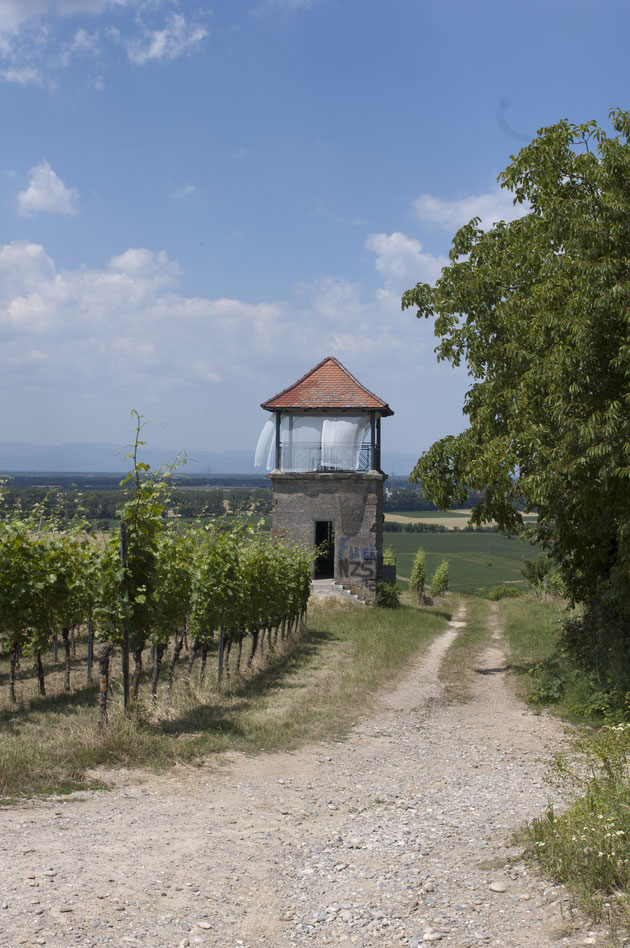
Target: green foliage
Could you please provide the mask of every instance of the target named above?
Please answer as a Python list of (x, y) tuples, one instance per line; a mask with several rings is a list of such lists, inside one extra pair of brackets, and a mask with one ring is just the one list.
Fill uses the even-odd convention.
[(394, 550), (391, 546), (387, 546), (389, 547), (384, 548), (382, 554), (382, 561), (384, 565), (396, 565), (396, 555)]
[(400, 597), (398, 588), (395, 584), (382, 581), (378, 581), (376, 585), (376, 595), (375, 604), (377, 607), (393, 609), (400, 607)]
[(571, 807), (559, 816), (550, 806), (545, 816), (532, 822), (525, 833), (529, 854), (538, 859), (546, 872), (568, 885), (597, 916), (620, 922), (627, 929), (629, 918), (624, 899), (616, 900), (617, 893), (627, 894), (630, 888), (630, 724), (603, 727), (600, 731), (581, 736), (573, 742), (570, 754), (556, 757), (550, 775), (550, 781), (556, 785), (579, 795)]
[(413, 561), (409, 585), (411, 589), (416, 593), (419, 602), (423, 602), (426, 582), (426, 564), (425, 553), (422, 548), (418, 548)]
[(508, 598), (517, 598), (523, 596), (523, 590), (518, 587), (503, 585), (497, 585), (490, 587), (480, 587), (473, 591), (472, 595), (479, 598), (484, 598), (493, 601), (499, 601)]
[(442, 438), (421, 457), (414, 472), (426, 496), (442, 509), (464, 500), (469, 486), (486, 492), (472, 512), (476, 524), (495, 519), (502, 529), (519, 529), (523, 518), (514, 505), (522, 495), (527, 509), (538, 508), (538, 521), (524, 528), (555, 558), (572, 602), (584, 603), (586, 623), (592, 609), (604, 610), (611, 620), (622, 623), (630, 640), (630, 360), (630, 115), (617, 110), (610, 115), (615, 134), (609, 136), (593, 122), (575, 126), (565, 120), (539, 131), (537, 138), (516, 155), (499, 180), (529, 212), (511, 223), (500, 222), (484, 233), (477, 218), (460, 229), (453, 239), (449, 263), (434, 287), (421, 283), (403, 295), (403, 307), (416, 306), (420, 317), (435, 317), (438, 357), (457, 365), (465, 361), (473, 381), (463, 405), (470, 425), (461, 435)]
[(534, 559), (526, 559), (523, 564), (522, 573), (531, 588), (539, 595), (566, 597), (567, 589), (557, 565), (549, 555), (544, 554)]
[(431, 593), (432, 597), (443, 595), (448, 589), (449, 575), (448, 560), (444, 559), (438, 566), (432, 578), (431, 585)]
[[(584, 627), (579, 613), (567, 616), (566, 609), (557, 599), (541, 599), (525, 596), (517, 599), (503, 600), (500, 605), (501, 622), (510, 648), (510, 662), (515, 673), (520, 676), (519, 686), (527, 702), (543, 707), (552, 706), (557, 714), (577, 723), (600, 725), (606, 721), (622, 721), (628, 718), (630, 710), (630, 672), (627, 651), (610, 639), (610, 629), (601, 629), (599, 636), (592, 630), (593, 642), (565, 643), (567, 629), (576, 629), (581, 638)], [(597, 667), (593, 668), (589, 655), (594, 648), (596, 652)]]

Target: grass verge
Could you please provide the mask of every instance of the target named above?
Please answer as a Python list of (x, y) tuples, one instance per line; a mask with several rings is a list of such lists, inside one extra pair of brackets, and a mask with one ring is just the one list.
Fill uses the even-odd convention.
[(550, 806), (544, 814), (527, 825), (517, 838), (525, 845), (525, 856), (536, 861), (548, 875), (563, 882), (577, 901), (594, 919), (607, 925), (615, 944), (621, 943), (630, 932), (629, 892), (630, 888), (630, 725), (616, 723), (602, 724), (608, 711), (607, 697), (597, 690), (589, 676), (575, 665), (559, 645), (561, 619), (566, 614), (560, 602), (524, 598), (498, 603), (519, 691), (530, 704), (549, 707), (558, 716), (581, 726), (566, 753), (557, 756), (549, 769), (548, 780), (570, 803), (562, 813)]
[(466, 627), (461, 630), (446, 652), (440, 667), (439, 677), (446, 687), (447, 700), (466, 701), (472, 697), (476, 675), (475, 667), (482, 653), (489, 647), (494, 629), (490, 619), (490, 606), (486, 601), (479, 599), (467, 599), (465, 619)]
[(503, 600), (499, 603), (500, 616), (506, 639), (509, 645), (512, 670), (517, 674), (517, 689), (523, 698), (532, 705), (546, 708), (571, 723), (597, 726), (620, 714), (619, 701), (614, 691), (605, 688), (586, 671), (578, 666), (560, 645), (561, 621), (568, 614), (560, 600), (541, 601), (528, 596), (518, 599)]
[[(195, 674), (189, 688), (182, 668), (170, 696), (162, 683), (155, 706), (150, 703), (147, 679), (143, 680), (141, 699), (131, 716), (121, 711), (120, 680), (113, 679), (110, 725), (103, 733), (97, 727), (96, 686), (84, 686), (64, 695), (61, 672), (47, 655), (49, 697), (37, 698), (31, 669), (22, 670), (18, 687), (22, 704), (14, 711), (5, 704), (0, 716), (0, 797), (16, 799), (38, 793), (66, 792), (90, 786), (86, 771), (99, 765), (163, 769), (179, 762), (200, 762), (205, 756), (233, 749), (251, 753), (293, 748), (307, 741), (342, 738), (357, 719), (368, 710), (376, 693), (404, 670), (412, 654), (428, 646), (451, 616), (440, 606), (420, 610), (407, 605), (395, 610), (363, 608), (337, 600), (319, 600), (309, 607), (308, 629), (263, 655), (248, 673), (234, 677), (219, 689), (209, 666), (207, 682), (200, 686)], [(73, 670), (73, 680), (84, 680), (83, 644), (79, 644)]]
[(570, 754), (557, 756), (549, 775), (558, 787), (579, 794), (573, 804), (559, 815), (551, 805), (545, 815), (532, 821), (521, 834), (528, 856), (537, 860), (549, 875), (564, 882), (571, 890), (584, 909), (597, 920), (606, 923), (613, 935), (630, 934), (630, 775), (628, 760), (630, 752), (630, 724), (620, 724), (585, 733), (574, 739)]

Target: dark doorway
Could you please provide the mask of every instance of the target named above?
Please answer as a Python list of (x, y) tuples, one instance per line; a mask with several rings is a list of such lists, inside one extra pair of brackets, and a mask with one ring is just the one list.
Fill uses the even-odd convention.
[(335, 550), (334, 535), (334, 523), (331, 521), (315, 521), (315, 543), (318, 548), (321, 547), (321, 551), (315, 563), (314, 574), (314, 579), (321, 579), (334, 578), (334, 554)]

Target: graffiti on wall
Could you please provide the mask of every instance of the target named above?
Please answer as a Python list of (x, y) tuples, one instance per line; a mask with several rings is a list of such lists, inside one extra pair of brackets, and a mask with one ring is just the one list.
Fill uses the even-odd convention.
[(337, 551), (338, 565), (338, 571), (340, 578), (374, 579), (376, 577), (377, 559), (375, 546), (361, 547), (351, 544), (348, 538), (344, 537), (339, 542)]

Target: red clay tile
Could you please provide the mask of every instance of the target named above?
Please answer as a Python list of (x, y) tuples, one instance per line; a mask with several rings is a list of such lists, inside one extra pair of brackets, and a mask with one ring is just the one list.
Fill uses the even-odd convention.
[(394, 414), (387, 404), (366, 388), (334, 357), (327, 357), (296, 382), (272, 398), (262, 403), (263, 408), (270, 411), (279, 410), (315, 410), (319, 409), (329, 411), (336, 409), (345, 410), (351, 409), (374, 410), (385, 416)]

